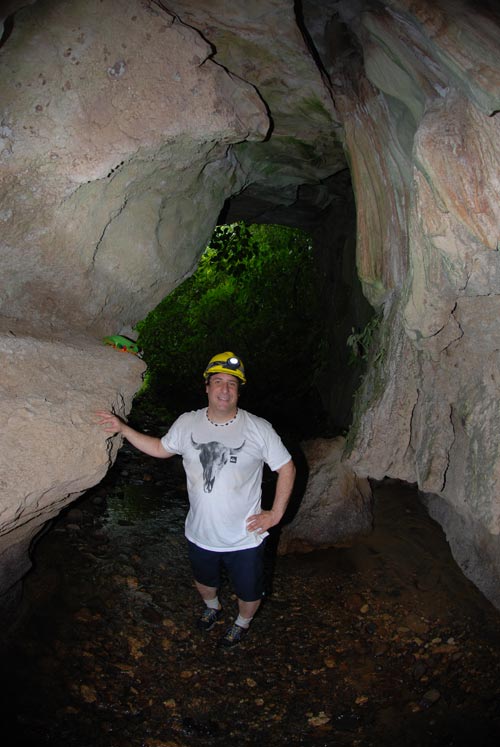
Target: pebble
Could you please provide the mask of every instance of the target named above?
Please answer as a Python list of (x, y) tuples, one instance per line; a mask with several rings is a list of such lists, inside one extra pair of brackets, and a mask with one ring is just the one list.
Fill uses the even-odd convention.
[(313, 715), (308, 719), (308, 723), (312, 726), (317, 727), (322, 726), (330, 722), (331, 717), (327, 715), (324, 711), (320, 711), (317, 715)]
[(431, 706), (437, 702), (441, 697), (441, 693), (433, 688), (425, 693), (420, 703), (421, 707), (427, 708)]
[(387, 653), (388, 649), (389, 648), (387, 644), (383, 642), (379, 642), (373, 649), (373, 653), (375, 657), (379, 657), (383, 656)]
[(425, 674), (427, 670), (427, 666), (422, 660), (418, 661), (413, 670), (413, 674), (415, 678), (415, 679), (420, 680)]
[(82, 523), (84, 518), (84, 514), (82, 510), (78, 508), (71, 508), (66, 515), (66, 520), (71, 523)]
[(418, 635), (425, 635), (429, 632), (429, 627), (427, 622), (421, 618), (413, 614), (410, 614), (405, 618), (404, 623), (409, 629)]

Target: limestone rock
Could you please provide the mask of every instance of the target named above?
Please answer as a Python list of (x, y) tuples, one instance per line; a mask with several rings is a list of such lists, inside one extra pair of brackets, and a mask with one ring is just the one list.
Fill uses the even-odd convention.
[(230, 3), (193, 0), (172, 0), (169, 6), (183, 21), (199, 29), (216, 49), (215, 60), (254, 86), (266, 104), (272, 121), (272, 136), (262, 141), (245, 141), (234, 146), (234, 153), (247, 176), (244, 189), (232, 199), (229, 220), (243, 218), (255, 221), (293, 223), (294, 217), (292, 210), (274, 212), (284, 204), (289, 208), (305, 202), (312, 209), (316, 200), (329, 201), (330, 197), (323, 181), (346, 168), (339, 118), (328, 81), (316, 64), (308, 40), (297, 16), (298, 10), (292, 0), (234, 0)]
[(95, 410), (112, 408), (122, 417), (129, 411), (132, 398), (140, 383), (145, 364), (132, 354), (123, 354), (97, 340), (67, 335), (56, 337), (48, 335), (43, 339), (31, 335), (29, 329), (11, 322), (8, 326), (2, 325), (0, 339), (2, 452), (0, 458), (0, 592), (4, 592), (15, 585), (29, 567), (28, 553), (31, 541), (44, 524), (84, 491), (101, 480), (112, 462), (119, 444), (117, 438), (109, 438), (96, 423)]
[(306, 490), (297, 514), (291, 523), (284, 526), (280, 536), (279, 553), (310, 550), (348, 544), (361, 534), (369, 533), (372, 525), (372, 499), (371, 490), (368, 480), (358, 477), (342, 459), (345, 443), (341, 436), (334, 439), (314, 439), (303, 444), (303, 450), (309, 469), (309, 476)]
[(2, 170), (0, 209), (2, 260), (6, 280), (0, 299), (0, 314), (63, 328), (67, 325), (107, 333), (137, 322), (192, 270), (213, 229), (227, 195), (238, 186), (238, 165), (227, 151), (231, 143), (264, 138), (270, 126), (264, 104), (252, 86), (211, 61), (212, 49), (197, 31), (186, 26), (159, 4), (125, 0), (39, 1), (15, 13), (12, 29), (1, 51), (0, 99), (2, 106), (0, 129), (0, 166)]
[[(357, 472), (379, 478), (386, 475), (417, 483), (428, 496), (433, 515), (443, 522), (453, 553), (467, 575), (498, 604), (498, 595), (491, 592), (500, 582), (500, 558), (497, 540), (500, 529), (498, 428), (500, 389), (497, 373), (499, 341), (498, 326), (499, 261), (498, 257), (500, 120), (491, 114), (499, 109), (500, 49), (498, 45), (500, 17), (488, 4), (409, 2), (395, 0), (371, 12), (351, 13), (349, 23), (366, 50), (366, 73), (387, 108), (389, 122), (394, 128), (398, 105), (407, 130), (403, 142), (413, 142), (392, 163), (406, 174), (410, 157), (413, 179), (394, 182), (405, 186), (396, 198), (397, 212), (387, 205), (380, 183), (391, 166), (385, 151), (358, 140), (362, 147), (355, 159), (360, 162), (384, 154), (375, 182), (371, 179), (374, 164), (368, 163), (367, 176), (355, 170), (355, 188), (362, 214), (370, 211), (371, 219), (357, 248), (362, 252), (359, 261), (369, 296), (384, 307), (382, 328), (358, 399), (359, 407), (350, 439), (350, 457)], [(374, 145), (381, 126), (371, 94), (367, 107), (360, 93), (345, 104), (345, 109), (368, 118), (368, 138)], [(394, 271), (394, 240), (385, 232), (386, 219), (394, 215), (407, 251), (407, 269)], [(477, 47), (478, 34), (485, 42), (481, 50)]]
[(453, 504), (453, 500), (444, 500), (438, 495), (427, 494), (423, 497), (430, 514), (443, 528), (455, 559), (466, 575), (499, 610), (500, 608), (500, 587), (498, 580), (500, 573), (500, 565), (498, 559), (500, 555), (500, 534), (488, 531), (484, 526), (480, 516), (478, 520), (469, 513), (458, 512)]

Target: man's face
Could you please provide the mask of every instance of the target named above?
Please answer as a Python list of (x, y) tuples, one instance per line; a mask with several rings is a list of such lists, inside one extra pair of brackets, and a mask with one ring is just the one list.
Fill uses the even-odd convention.
[(219, 413), (233, 415), (237, 408), (239, 392), (239, 383), (237, 378), (231, 374), (221, 373), (216, 373), (211, 376), (206, 386), (207, 395), (210, 408)]

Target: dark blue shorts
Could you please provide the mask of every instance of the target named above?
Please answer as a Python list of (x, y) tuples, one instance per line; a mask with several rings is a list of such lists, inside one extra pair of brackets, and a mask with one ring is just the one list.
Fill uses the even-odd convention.
[(219, 588), (221, 584), (221, 571), (224, 565), (237, 597), (243, 601), (250, 602), (260, 600), (265, 593), (264, 572), (264, 554), (266, 539), (257, 547), (248, 549), (225, 552), (219, 552), (203, 549), (188, 540), (189, 557), (195, 580), (200, 584), (210, 587)]

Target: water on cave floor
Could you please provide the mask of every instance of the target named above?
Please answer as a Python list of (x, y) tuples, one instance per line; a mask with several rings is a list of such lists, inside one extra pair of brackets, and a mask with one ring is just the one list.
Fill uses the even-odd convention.
[(182, 528), (187, 505), (182, 469), (177, 461), (156, 462), (125, 447), (106, 480), (58, 519), (36, 547), (34, 568), (27, 580), (23, 614), (4, 641), (2, 718), (6, 747), (37, 745), (80, 747), (182, 747), (205, 745), (410, 745), (497, 746), (500, 738), (500, 615), (455, 566), (441, 528), (426, 516), (413, 487), (388, 481), (376, 485), (376, 530), (350, 547), (277, 558), (270, 592), (243, 645), (232, 651), (222, 651), (216, 642), (235, 613), (235, 600), (227, 586), (221, 591), (225, 616), (208, 635), (201, 635), (194, 626), (200, 607), (188, 568)]

